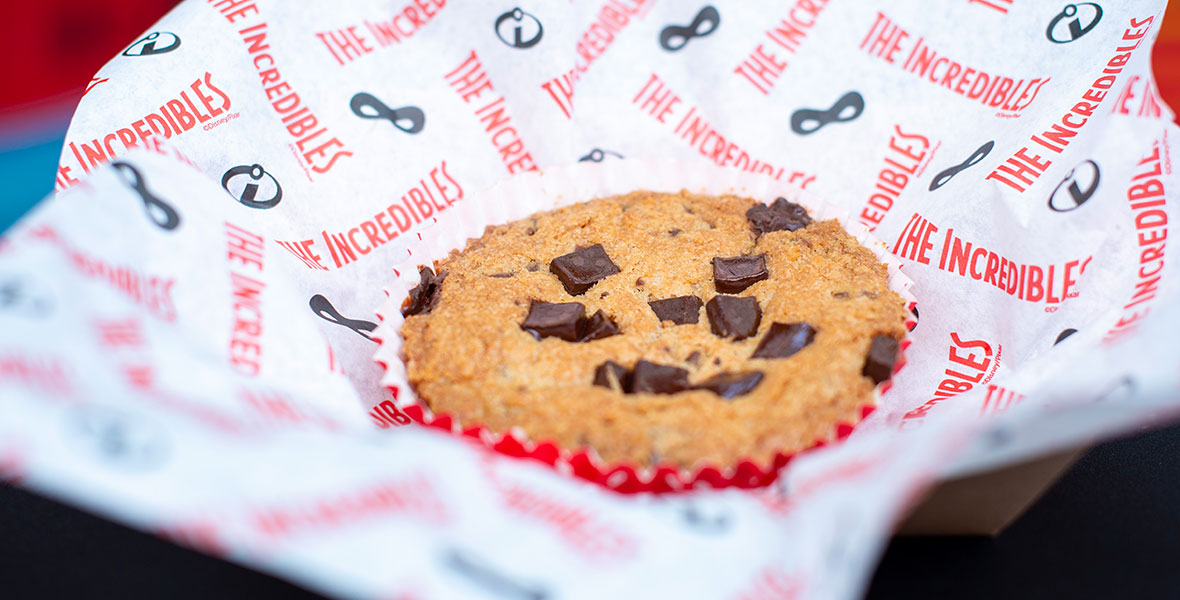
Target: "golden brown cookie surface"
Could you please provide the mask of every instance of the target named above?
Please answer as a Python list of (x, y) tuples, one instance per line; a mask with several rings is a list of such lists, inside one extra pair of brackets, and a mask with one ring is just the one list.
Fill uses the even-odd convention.
[(887, 287), (886, 269), (835, 221), (815, 222), (794, 231), (770, 230), (783, 225), (757, 206), (753, 200), (738, 197), (638, 192), (569, 206), (505, 225), (489, 227), (482, 237), (434, 265), (440, 277), (402, 327), (408, 376), (418, 395), (436, 412), (455, 414), (464, 425), (481, 424), (499, 432), (518, 425), (535, 441), (552, 440), (565, 448), (592, 447), (607, 461), (670, 462), (691, 468), (699, 459), (724, 467), (747, 457), (765, 465), (776, 451), (791, 453), (829, 436), (836, 422), (854, 421), (860, 408), (870, 401), (875, 382), (863, 374), (873, 336), (903, 337), (904, 301)]

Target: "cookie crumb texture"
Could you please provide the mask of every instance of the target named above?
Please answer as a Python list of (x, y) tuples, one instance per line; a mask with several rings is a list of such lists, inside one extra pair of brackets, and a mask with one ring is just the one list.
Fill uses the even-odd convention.
[[(408, 316), (402, 330), (408, 377), (417, 394), (436, 412), (455, 414), (464, 425), (481, 424), (499, 432), (518, 425), (535, 441), (551, 440), (566, 448), (592, 447), (606, 462), (625, 460), (641, 465), (669, 462), (689, 469), (702, 462), (725, 467), (747, 458), (765, 466), (777, 452), (794, 453), (830, 436), (837, 422), (857, 420), (860, 408), (871, 401), (875, 381), (864, 373), (872, 339), (880, 334), (898, 340), (904, 335), (905, 301), (888, 288), (886, 267), (833, 220), (766, 232), (747, 212), (760, 204), (741, 197), (639, 192), (573, 205), (488, 229), (483, 236), (433, 266), (446, 276), (436, 282), (437, 301), (427, 313)], [(619, 333), (586, 341), (537, 336), (521, 327), (535, 303), (582, 303), (585, 315), (601, 313), (616, 325)], [(631, 370), (640, 360), (687, 370), (689, 389), (672, 393), (624, 392), (619, 385), (594, 385), (596, 368), (609, 361)], [(740, 339), (715, 334), (703, 307), (717, 296), (755, 298), (762, 314), (755, 334)], [(585, 278), (595, 280), (576, 296), (549, 267), (555, 259), (599, 244), (618, 272), (607, 266)], [(713, 258), (764, 256), (768, 275), (729, 295), (717, 292)], [(805, 324), (815, 332), (810, 342), (785, 358), (751, 358), (772, 327), (779, 335), (789, 324)], [(690, 296), (700, 300), (696, 322), (684, 317), (661, 321), (651, 303)], [(751, 390), (732, 397), (717, 393), (717, 383), (753, 373), (763, 374)]]

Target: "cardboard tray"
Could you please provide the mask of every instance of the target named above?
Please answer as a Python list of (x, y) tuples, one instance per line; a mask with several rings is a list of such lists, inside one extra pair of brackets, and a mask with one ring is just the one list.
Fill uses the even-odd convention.
[(995, 470), (948, 480), (934, 487), (926, 497), (898, 526), (894, 535), (907, 536), (955, 535), (996, 536), (1025, 511), (1080, 458), (1088, 448), (1078, 447), (1029, 461)]

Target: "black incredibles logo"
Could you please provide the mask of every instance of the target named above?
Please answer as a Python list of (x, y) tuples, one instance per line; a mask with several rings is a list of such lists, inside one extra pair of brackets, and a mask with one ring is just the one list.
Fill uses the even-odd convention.
[(1060, 332), (1055, 341), (1054, 346), (1059, 344), (1066, 339), (1078, 331), (1072, 328), (1067, 328)]
[(690, 24), (686, 26), (670, 25), (661, 30), (659, 38), (659, 44), (665, 51), (674, 52), (683, 48), (691, 39), (711, 35), (720, 25), (720, 14), (712, 5), (707, 5), (699, 11)]
[(947, 183), (959, 173), (979, 163), (990, 153), (994, 146), (994, 140), (987, 142), (974, 151), (964, 162), (946, 169), (937, 174), (932, 180), (928, 190), (932, 192), (938, 189)]
[(1110, 383), (1094, 400), (1100, 402), (1122, 403), (1128, 400), (1137, 393), (1137, 383), (1131, 375), (1125, 375)]
[(138, 40), (125, 50), (121, 55), (130, 57), (139, 56), (147, 56), (166, 53), (176, 50), (181, 44), (180, 38), (174, 34), (169, 32), (152, 32), (143, 38)]
[(52, 304), (47, 293), (36, 289), (38, 287), (29, 279), (10, 274), (0, 274), (0, 313), (15, 314), (30, 317), (44, 317), (52, 311)]
[(731, 518), (728, 514), (720, 513), (708, 513), (695, 504), (690, 503), (680, 509), (680, 513), (683, 520), (688, 527), (696, 531), (712, 535), (717, 535), (725, 533), (732, 529), (733, 525)]
[(527, 49), (533, 47), (541, 41), (543, 34), (543, 27), (537, 18), (519, 8), (514, 9), (499, 15), (494, 24), (494, 29), (498, 38), (506, 45), (519, 49)]
[[(282, 200), (282, 189), (277, 180), (259, 164), (235, 166), (226, 171), (221, 180), (222, 187), (241, 203), (248, 207), (258, 209), (269, 209), (274, 207)], [(260, 196), (266, 199), (259, 200)]]
[(598, 148), (594, 148), (587, 154), (579, 158), (577, 162), (601, 162), (609, 155), (620, 159), (624, 158), (621, 154), (611, 151)]
[(541, 586), (519, 582), (476, 561), (470, 557), (455, 550), (449, 550), (443, 558), (443, 564), (458, 574), (487, 591), (499, 597), (529, 600), (544, 600), (549, 597), (549, 593)]
[(114, 467), (135, 470), (143, 470), (153, 468), (161, 464), (169, 454), (170, 444), (166, 433), (157, 425), (145, 418), (110, 407), (88, 406), (75, 413), (71, 413), (66, 424), (69, 438), (73, 444)]
[(146, 186), (146, 182), (140, 171), (127, 162), (119, 161), (111, 163), (121, 178), (134, 191), (140, 196), (148, 216), (157, 226), (166, 231), (176, 230), (180, 223), (180, 218), (176, 210), (170, 205), (152, 193)]
[(984, 432), (984, 440), (987, 446), (992, 449), (999, 449), (1011, 443), (1015, 436), (1008, 428), (1001, 426), (996, 426)]
[(326, 297), (317, 293), (310, 299), (309, 306), (316, 315), (329, 322), (340, 325), (352, 330), (366, 339), (374, 341), (369, 333), (376, 329), (377, 324), (372, 322), (362, 320), (346, 318), (339, 313)]
[[(1051, 42), (1062, 44), (1074, 41), (1090, 32), (1101, 20), (1104, 10), (1096, 3), (1080, 3), (1079, 5), (1067, 4), (1050, 22), (1046, 30), (1046, 36)], [(1083, 15), (1089, 19), (1084, 27), (1081, 23), (1083, 17), (1081, 13), (1087, 13)], [(1084, 10), (1080, 10), (1079, 7), (1088, 7)]]
[(1092, 160), (1085, 160), (1070, 171), (1049, 197), (1048, 204), (1051, 209), (1057, 212), (1067, 212), (1078, 208), (1094, 195), (1100, 182), (1100, 171), (1097, 164)]
[(861, 115), (864, 109), (864, 99), (857, 91), (850, 91), (837, 100), (832, 107), (826, 110), (808, 109), (799, 109), (792, 114), (790, 122), (791, 128), (794, 132), (800, 135), (808, 135), (831, 123), (852, 121)]
[(350, 102), (350, 107), (353, 113), (359, 117), (367, 119), (384, 119), (390, 121), (397, 129), (410, 134), (416, 134), (424, 128), (425, 116), (422, 110), (415, 106), (407, 106), (395, 109), (391, 108), (372, 95), (365, 92), (361, 92), (354, 95)]

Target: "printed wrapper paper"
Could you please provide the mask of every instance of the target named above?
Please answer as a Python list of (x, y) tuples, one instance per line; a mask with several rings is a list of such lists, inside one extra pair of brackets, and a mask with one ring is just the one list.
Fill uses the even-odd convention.
[[(624, 493), (680, 491), (697, 487), (758, 487), (768, 485), (795, 453), (779, 452), (766, 464), (748, 458), (732, 464), (698, 464), (686, 469), (666, 464), (641, 467), (628, 461), (605, 462), (590, 448), (563, 448), (550, 441), (534, 440), (518, 428), (498, 432), (457, 415), (435, 413), (417, 397), (406, 375), (400, 330), (405, 320), (401, 312), (412, 288), (420, 283), (420, 266), (430, 266), (482, 235), (488, 226), (502, 224), (587, 199), (607, 197), (642, 190), (720, 195), (727, 194), (764, 199), (784, 198), (804, 206), (815, 221), (834, 219), (885, 265), (889, 287), (900, 295), (907, 309), (916, 314), (917, 302), (909, 290), (913, 282), (901, 272), (901, 261), (888, 251), (887, 246), (844, 211), (790, 185), (765, 177), (695, 161), (633, 159), (603, 164), (589, 163), (544, 169), (540, 174), (521, 174), (471, 197), (479, 211), (449, 211), (418, 233), (421, 240), (407, 248), (408, 258), (393, 269), (396, 277), (385, 290), (387, 298), (378, 311), (379, 324), (373, 335), (381, 345), (375, 359), (387, 370), (381, 382), (395, 397), (377, 410), (391, 420), (403, 414), (419, 423), (482, 441), (486, 446), (509, 456), (533, 458), (568, 473)], [(860, 421), (881, 403), (880, 393), (889, 389), (890, 382), (882, 382), (873, 390), (873, 396), (846, 418), (833, 424), (823, 436), (815, 440), (816, 447), (846, 438)], [(908, 337), (901, 339), (894, 375), (905, 365), (904, 351), (912, 343)], [(907, 331), (916, 326), (915, 317), (906, 320)]]
[[(937, 479), (986, 469), (1175, 419), (1180, 403), (1176, 252), (1166, 233), (1177, 217), (1172, 115), (1157, 94), (1149, 59), (1164, 7), (1156, 0), (1062, 4), (1000, 0), (879, 7), (863, 0), (802, 1), (755, 9), (744, 2), (644, 3), (616, 0), (578, 5), (363, 1), (327, 4), (189, 0), (105, 65), (88, 87), (67, 135), (57, 179), (59, 192), (0, 239), (0, 468), (8, 480), (162, 536), (341, 597), (563, 597), (647, 596), (852, 598), (861, 593), (896, 520)], [(667, 497), (620, 495), (533, 463), (506, 458), (381, 408), (392, 398), (380, 383), (374, 310), (421, 230), (450, 213), (479, 212), (475, 194), (514, 173), (586, 161), (621, 164), (634, 159), (698, 160), (799, 187), (865, 223), (901, 262), (922, 308), (903, 369), (875, 412), (844, 442), (797, 456), (769, 489), (703, 491)]]

